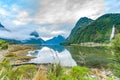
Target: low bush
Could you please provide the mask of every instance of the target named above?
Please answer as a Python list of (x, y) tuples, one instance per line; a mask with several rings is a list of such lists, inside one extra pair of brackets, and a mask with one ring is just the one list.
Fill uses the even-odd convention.
[(113, 45), (110, 47), (112, 49), (113, 53), (113, 58), (114, 64), (111, 64), (110, 67), (115, 75), (120, 78), (120, 34), (119, 34), (115, 37), (114, 41), (113, 39), (111, 44)]
[(24, 65), (16, 67), (14, 67), (11, 65), (9, 60), (5, 59), (3, 59), (0, 64), (0, 80), (23, 80), (30, 79), (31, 80), (33, 77), (34, 73), (36, 69), (34, 65)]
[(53, 64), (49, 71), (48, 75), (48, 79), (51, 80), (91, 80), (85, 76), (87, 76), (87, 75), (90, 71), (88, 68), (84, 67), (76, 66), (71, 69), (66, 69), (61, 67), (60, 64), (56, 64), (55, 67)]
[(9, 44), (9, 42), (2, 40), (0, 40), (0, 50), (3, 49), (7, 49)]

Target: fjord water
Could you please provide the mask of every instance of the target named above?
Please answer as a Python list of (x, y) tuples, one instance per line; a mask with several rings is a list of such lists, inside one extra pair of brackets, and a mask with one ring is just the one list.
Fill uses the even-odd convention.
[(100, 67), (104, 66), (103, 67), (107, 66), (107, 64), (111, 62), (110, 59), (111, 58), (110, 51), (103, 47), (88, 47), (72, 46), (66, 47), (58, 45), (51, 45), (47, 46), (41, 46), (37, 49), (39, 50), (31, 51), (29, 52), (28, 56), (35, 56), (36, 58), (30, 60), (29, 62), (32, 63), (36, 63), (40, 64), (40, 63), (44, 64), (51, 63), (60, 63), (61, 66), (70, 67), (78, 65), (90, 67)]
[(33, 59), (32, 58), (30, 62), (35, 63), (60, 63), (61, 66), (69, 66), (67, 67), (76, 66), (77, 65), (75, 61), (72, 57), (69, 51), (63, 47), (61, 46), (57, 46), (59, 45), (55, 46), (43, 46), (42, 48), (35, 51), (30, 51), (28, 55), (29, 56), (34, 56), (38, 58)]

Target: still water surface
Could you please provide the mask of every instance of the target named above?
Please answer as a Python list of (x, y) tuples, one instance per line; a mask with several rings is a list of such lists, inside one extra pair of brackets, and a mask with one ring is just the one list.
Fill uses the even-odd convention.
[(105, 48), (103, 47), (88, 47), (72, 46), (66, 47), (58, 45), (52, 45), (48, 46), (39, 46), (38, 50), (32, 51), (29, 52), (28, 56), (35, 56), (36, 58), (30, 60), (29, 62), (32, 63), (60, 63), (61, 67), (62, 66), (70, 67), (78, 65), (90, 67), (100, 67), (107, 66), (107, 64), (111, 62), (110, 60), (111, 56), (111, 52)]

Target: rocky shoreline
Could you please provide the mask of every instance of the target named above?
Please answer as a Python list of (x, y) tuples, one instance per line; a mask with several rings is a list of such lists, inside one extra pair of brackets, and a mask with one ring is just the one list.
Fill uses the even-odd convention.
[(28, 52), (32, 50), (36, 50), (36, 48), (30, 45), (24, 45), (18, 44), (20, 45), (16, 44), (18, 45), (10, 45), (9, 44), (8, 49), (4, 50), (1, 50), (0, 53), (2, 57), (0, 58), (4, 57), (8, 59), (13, 63), (19, 63), (26, 62), (31, 59), (36, 57), (32, 56), (27, 56)]

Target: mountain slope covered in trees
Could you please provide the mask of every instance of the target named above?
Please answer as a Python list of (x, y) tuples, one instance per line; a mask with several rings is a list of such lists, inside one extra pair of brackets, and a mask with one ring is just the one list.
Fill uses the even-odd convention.
[(104, 15), (93, 21), (94, 20), (89, 20), (87, 17), (86, 20), (82, 20), (82, 21), (84, 24), (85, 25), (81, 24), (78, 23), (81, 23), (81, 19), (78, 21), (73, 30), (72, 30), (70, 35), (67, 39), (67, 43), (78, 44), (78, 43), (89, 42), (100, 42), (98, 43), (105, 42), (109, 42), (110, 38), (110, 37), (112, 30), (113, 24), (115, 27), (115, 34), (116, 34), (120, 33), (120, 14), (106, 14)]

